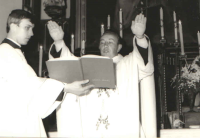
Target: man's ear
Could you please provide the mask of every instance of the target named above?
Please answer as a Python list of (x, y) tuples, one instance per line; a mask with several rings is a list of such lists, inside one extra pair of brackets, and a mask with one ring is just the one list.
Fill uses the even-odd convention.
[(18, 27), (17, 24), (11, 23), (10, 26), (10, 30), (15, 31), (16, 31), (17, 27)]
[(119, 52), (121, 50), (122, 46), (122, 44), (118, 44), (118, 47), (117, 52)]

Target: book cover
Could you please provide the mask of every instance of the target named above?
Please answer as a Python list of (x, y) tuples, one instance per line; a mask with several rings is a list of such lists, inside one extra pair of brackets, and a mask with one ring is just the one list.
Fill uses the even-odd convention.
[(115, 77), (114, 64), (112, 59), (106, 57), (98, 56), (94, 56), (88, 55), (90, 56), (84, 56), (78, 59), (78, 58), (74, 60), (70, 59), (46, 61), (46, 63), (50, 78), (52, 78), (63, 82), (70, 83), (77, 81), (89, 79), (90, 80), (88, 84), (94, 84), (96, 89), (97, 88), (115, 88)]

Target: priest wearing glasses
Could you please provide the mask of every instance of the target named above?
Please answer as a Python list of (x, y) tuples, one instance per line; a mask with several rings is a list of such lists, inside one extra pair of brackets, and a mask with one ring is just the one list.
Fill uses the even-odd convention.
[(93, 86), (82, 87), (82, 84), (88, 83), (88, 80), (81, 81), (68, 84), (53, 79), (49, 79), (38, 77), (30, 65), (28, 65), (26, 60), (21, 50), (21, 45), (26, 45), (31, 37), (33, 36), (33, 32), (34, 24), (32, 15), (30, 13), (23, 10), (13, 10), (9, 15), (7, 22), (7, 37), (5, 38), (0, 46), (0, 107), (1, 111), (0, 116), (0, 137), (47, 137), (43, 126), (42, 119), (46, 117), (55, 109), (56, 109), (61, 102), (64, 101), (64, 95), (67, 93), (71, 93), (75, 95), (81, 95), (87, 93)]
[[(57, 110), (57, 125), (58, 129), (57, 136), (60, 137), (102, 137), (106, 138), (110, 137), (117, 138), (137, 138), (141, 137), (152, 138), (156, 138), (157, 133), (156, 120), (156, 101), (155, 97), (154, 74), (153, 55), (151, 45), (149, 39), (144, 33), (146, 29), (146, 16), (139, 14), (132, 23), (131, 29), (135, 35), (133, 39), (133, 51), (124, 57), (118, 54), (122, 46), (120, 43), (120, 38), (118, 34), (112, 31), (105, 32), (101, 37), (99, 47), (101, 55), (111, 58), (116, 65), (117, 84), (115, 89), (93, 89), (91, 93), (85, 96), (79, 97), (72, 95), (67, 95), (66, 99), (63, 103)], [(74, 56), (69, 50), (62, 39), (64, 33), (61, 28), (54, 21), (49, 21), (48, 27), (50, 34), (55, 43), (51, 46), (49, 54), (49, 59), (51, 59), (59, 57), (63, 59), (67, 59)]]

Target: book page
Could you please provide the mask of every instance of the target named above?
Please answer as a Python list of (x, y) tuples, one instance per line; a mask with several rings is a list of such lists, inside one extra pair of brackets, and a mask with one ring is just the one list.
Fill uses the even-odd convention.
[(94, 84), (96, 88), (115, 88), (115, 77), (114, 64), (112, 59), (108, 58), (99, 58), (83, 57), (85, 58), (81, 58), (80, 60), (82, 64), (83, 74), (84, 79), (89, 79), (89, 84)]
[(75, 81), (79, 81), (83, 80), (82, 69), (80, 62), (80, 60), (52, 60), (54, 61), (49, 60), (51, 61), (46, 61), (46, 63), (50, 78), (58, 80), (62, 82), (69, 83), (71, 83)]
[(67, 60), (79, 60), (81, 58), (74, 56), (69, 56), (67, 57), (62, 57), (50, 59), (47, 61), (54, 61)]
[(87, 55), (85, 55), (80, 58), (97, 58), (110, 59), (109, 57), (102, 56), (89, 54)]

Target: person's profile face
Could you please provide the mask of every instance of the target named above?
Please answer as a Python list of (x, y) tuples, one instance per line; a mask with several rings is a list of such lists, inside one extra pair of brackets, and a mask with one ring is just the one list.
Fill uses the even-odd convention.
[(22, 45), (26, 45), (31, 37), (32, 35), (33, 37), (33, 32), (32, 30), (34, 26), (35, 25), (31, 23), (29, 19), (22, 19), (20, 23), (17, 28), (17, 36), (16, 40), (18, 43)]
[(101, 55), (102, 56), (108, 57), (111, 58), (115, 57), (118, 53), (118, 38), (115, 36), (111, 34), (105, 34), (101, 37), (99, 47)]

